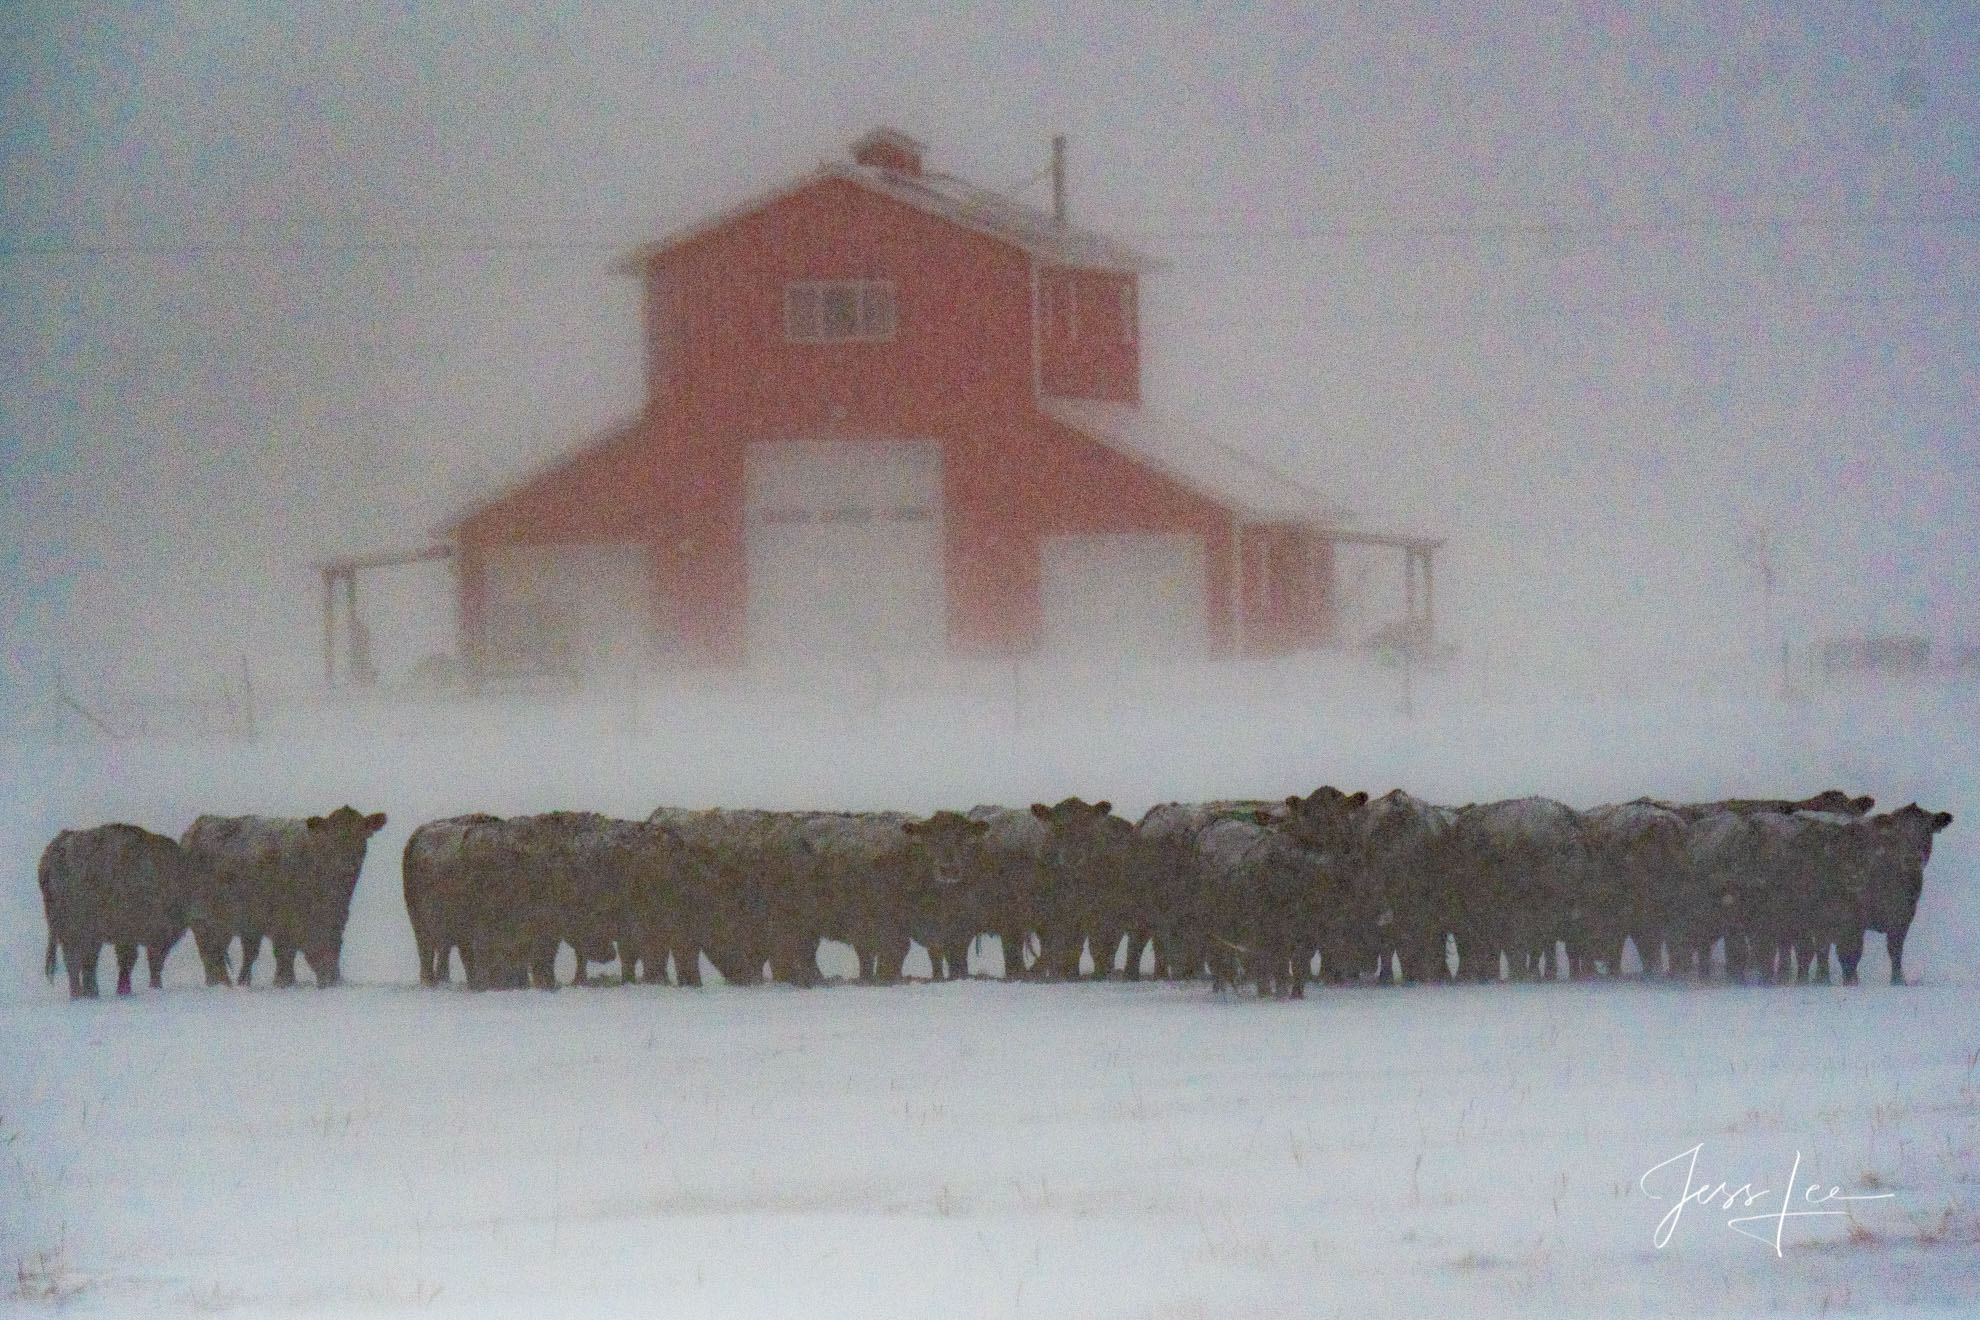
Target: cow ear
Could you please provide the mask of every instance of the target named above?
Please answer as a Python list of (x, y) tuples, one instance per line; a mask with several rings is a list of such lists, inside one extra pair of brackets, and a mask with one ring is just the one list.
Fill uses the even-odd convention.
[(1864, 795), (1852, 800), (1850, 805), (1857, 815), (1867, 814), (1875, 807), (1875, 797), (1868, 795)]
[(901, 829), (904, 834), (911, 836), (917, 836), (924, 832), (927, 827), (922, 823), (910, 820), (902, 823)]
[(1358, 807), (1366, 804), (1370, 797), (1366, 790), (1354, 792), (1347, 800), (1347, 805), (1351, 807)]
[(365, 817), (364, 823), (367, 834), (374, 833), (382, 829), (387, 822), (387, 815), (383, 812), (377, 812)]
[(323, 816), (311, 816), (305, 820), (306, 828), (311, 832), (317, 832), (321, 830), (327, 822)]
[(1053, 809), (1045, 804), (1034, 802), (1030, 808), (1031, 813), (1040, 820), (1050, 822), (1053, 817)]
[(1110, 800), (1102, 800), (1091, 805), (1094, 814), (1104, 816), (1110, 814), (1112, 809)]
[(1953, 815), (1949, 812), (1939, 812), (1932, 817), (1933, 823), (1933, 832), (1935, 833), (1948, 827), (1953, 822)]
[(1297, 795), (1288, 795), (1285, 800), (1285, 806), (1296, 813), (1303, 804), (1303, 799)]

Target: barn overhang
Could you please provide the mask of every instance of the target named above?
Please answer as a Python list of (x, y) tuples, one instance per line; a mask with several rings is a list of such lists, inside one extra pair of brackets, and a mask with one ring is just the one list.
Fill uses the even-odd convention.
[[(1046, 396), (1037, 401), (1046, 416), (1140, 462), (1227, 510), (1232, 524), (1230, 547), (1233, 581), (1245, 582), (1246, 536), (1279, 528), (1330, 546), (1354, 545), (1388, 548), (1400, 551), (1405, 615), (1382, 630), (1387, 643), (1417, 653), (1428, 651), (1434, 640), (1434, 556), (1446, 543), (1440, 538), (1346, 527), (1347, 512), (1326, 502), (1317, 492), (1274, 466), (1214, 436), (1136, 404)], [(1238, 654), (1248, 651), (1247, 593), (1241, 587), (1232, 593), (1230, 625)]]

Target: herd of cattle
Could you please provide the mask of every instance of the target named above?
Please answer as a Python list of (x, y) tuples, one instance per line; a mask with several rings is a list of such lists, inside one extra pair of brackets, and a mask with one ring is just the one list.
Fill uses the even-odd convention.
[[(816, 983), (821, 940), (852, 946), (863, 981), (898, 981), (913, 942), (925, 947), (936, 979), (965, 976), (977, 937), (998, 935), (1011, 978), (1078, 979), (1087, 953), (1095, 976), (1156, 974), (1296, 998), (1316, 965), (1327, 980), (1615, 975), (1630, 941), (1646, 974), (1709, 977), (1720, 940), (1729, 976), (1766, 981), (1827, 978), (1832, 948), (1843, 980), (1853, 983), (1867, 929), (1885, 933), (1895, 984), (1935, 836), (1953, 817), (1913, 805), (1885, 814), (1834, 789), (1809, 799), (1676, 804), (1645, 799), (1580, 811), (1538, 796), (1450, 809), (1395, 791), (1377, 799), (1324, 786), (1302, 799), (1159, 805), (1135, 824), (1085, 800), (931, 815), (660, 808), (642, 822), (571, 811), (516, 818), (470, 815), (421, 824), (406, 844), (401, 875), (424, 984), (447, 983), (456, 952), (472, 988), (555, 987), (559, 949), (572, 948), (581, 984), (592, 964), (617, 962), (622, 979), (698, 985), (703, 957), (729, 982)], [(72, 995), (93, 996), (102, 945), (115, 946), (122, 995), (143, 947), (155, 987), (167, 953), (190, 928), (210, 985), (248, 982), (264, 936), (274, 943), (276, 985), (292, 984), (299, 952), (324, 986), (337, 981), (344, 927), (369, 838), (387, 819), (346, 808), (309, 820), (202, 816), (179, 842), (124, 824), (61, 833), (42, 855), (39, 877), (49, 928), (46, 974), (65, 961)]]

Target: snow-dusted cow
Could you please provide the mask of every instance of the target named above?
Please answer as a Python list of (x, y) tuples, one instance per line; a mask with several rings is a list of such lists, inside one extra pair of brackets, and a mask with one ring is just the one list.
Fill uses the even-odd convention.
[(151, 985), (159, 988), (166, 956), (187, 929), (202, 877), (197, 863), (172, 839), (129, 824), (110, 824), (79, 831), (63, 830), (45, 849), (38, 864), (38, 880), (49, 930), (44, 973), (53, 979), (59, 954), (66, 967), (72, 999), (98, 996), (97, 964), (104, 944), (113, 944), (118, 960), (117, 994), (130, 995), (138, 948), (145, 949)]
[(321, 817), (291, 818), (200, 816), (181, 841), (201, 867), (208, 886), (197, 909), (194, 934), (210, 985), (227, 981), (229, 945), (239, 935), (243, 951), (237, 982), (248, 984), (265, 935), (274, 943), (276, 986), (294, 985), (294, 960), (300, 951), (322, 987), (340, 980), (340, 953), (349, 907), (371, 836), (386, 825), (386, 813), (364, 814), (346, 805)]
[(1885, 933), (1891, 964), (1891, 984), (1903, 984), (1902, 958), (1905, 943), (1921, 895), (1925, 869), (1931, 855), (1935, 835), (1952, 824), (1952, 813), (1927, 811), (1914, 802), (1905, 807), (1870, 819), (1869, 871), (1863, 893), (1861, 924), (1847, 947), (1838, 947), (1845, 981), (1853, 984), (1861, 952), (1863, 928)]

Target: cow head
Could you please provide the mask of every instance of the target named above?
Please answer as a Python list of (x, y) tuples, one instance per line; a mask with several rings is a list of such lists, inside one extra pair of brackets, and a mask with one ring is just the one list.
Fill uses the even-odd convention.
[(1931, 855), (1934, 835), (1950, 825), (1953, 818), (1950, 812), (1928, 812), (1914, 802), (1899, 810), (1872, 818), (1872, 869), (1866, 898), (1871, 907), (1870, 925), (1887, 931), (1907, 928), (1914, 914), (1922, 889), (1924, 870)]
[(1104, 800), (1089, 804), (1076, 796), (1061, 800), (1057, 805), (1048, 806), (1042, 803), (1033, 803), (1030, 809), (1033, 815), (1048, 825), (1057, 828), (1091, 826), (1111, 816), (1111, 802)]
[(1047, 865), (1086, 882), (1110, 883), (1117, 880), (1134, 830), (1131, 823), (1111, 815), (1111, 803), (1104, 800), (1090, 804), (1077, 797), (1069, 797), (1052, 806), (1034, 802), (1029, 810), (1048, 830), (1042, 856)]
[(1304, 798), (1294, 795), (1285, 800), (1290, 816), (1281, 824), (1305, 846), (1329, 852), (1345, 849), (1351, 840), (1358, 812), (1367, 805), (1370, 796), (1364, 790), (1349, 794), (1331, 786), (1322, 786)]
[(304, 822), (311, 835), (332, 833), (365, 840), (385, 826), (388, 817), (382, 812), (365, 815), (346, 805), (324, 816), (311, 816)]
[(905, 821), (900, 828), (914, 846), (925, 849), (933, 863), (935, 880), (938, 885), (961, 883), (980, 842), (990, 827), (987, 821), (975, 820), (955, 811), (941, 810), (924, 821)]

